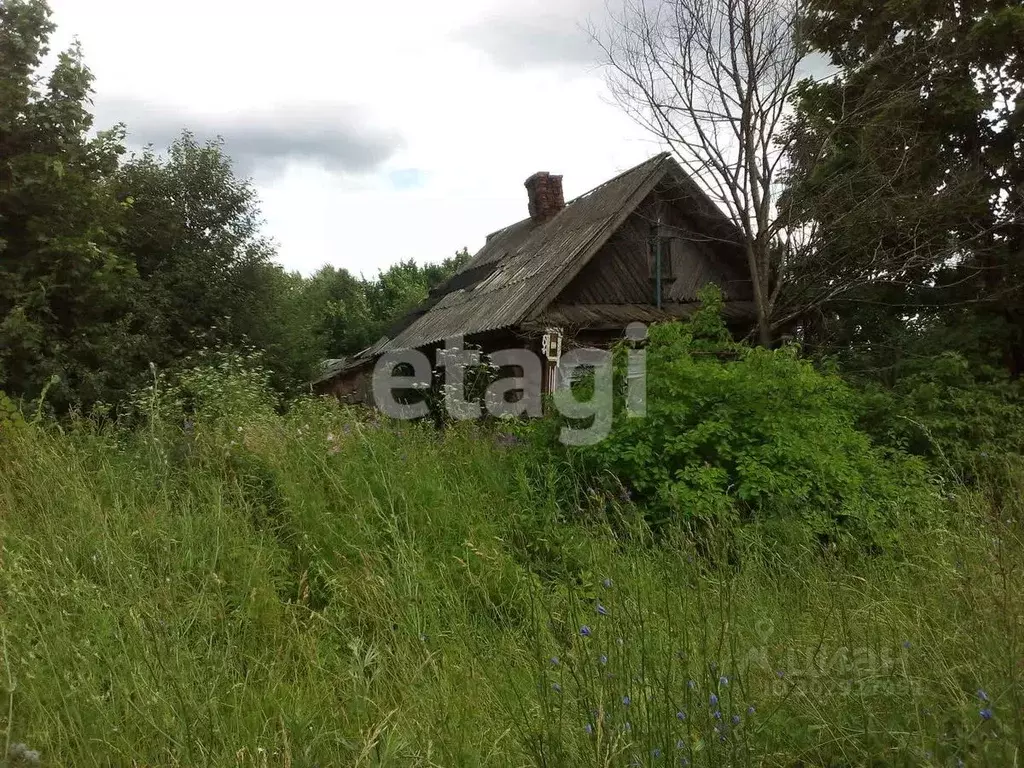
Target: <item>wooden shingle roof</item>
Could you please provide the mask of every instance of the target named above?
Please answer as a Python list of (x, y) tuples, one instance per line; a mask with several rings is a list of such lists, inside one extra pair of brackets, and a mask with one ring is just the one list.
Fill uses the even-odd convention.
[(358, 355), (352, 364), (359, 365), (384, 353), (428, 346), (456, 336), (465, 336), (521, 325), (536, 319), (660, 182), (667, 179), (694, 201), (695, 214), (703, 218), (702, 225), (722, 239), (737, 243), (738, 233), (734, 225), (687, 176), (668, 153), (660, 154), (569, 202), (557, 215), (543, 222), (526, 219), (489, 235), (486, 244), (460, 271), (433, 292), (428, 300), (390, 329), (386, 337)]

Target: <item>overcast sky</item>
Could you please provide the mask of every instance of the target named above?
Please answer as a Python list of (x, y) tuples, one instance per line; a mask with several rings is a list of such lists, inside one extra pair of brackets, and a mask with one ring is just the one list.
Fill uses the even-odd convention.
[(475, 252), (488, 233), (527, 216), (525, 179), (539, 169), (563, 174), (567, 200), (661, 150), (611, 103), (582, 26), (604, 6), (602, 0), (394, 0), (384, 4), (343, 0), (293, 0), (289, 3), (249, 0), (50, 0), (58, 30), (54, 43), (61, 47), (77, 35), (95, 77), (97, 127), (126, 122), (131, 144), (164, 146), (186, 126), (202, 137), (222, 135), (239, 171), (255, 179), (269, 235), (277, 242), (281, 263), (308, 275), (327, 262), (370, 277), (397, 260), (438, 261), (464, 246)]

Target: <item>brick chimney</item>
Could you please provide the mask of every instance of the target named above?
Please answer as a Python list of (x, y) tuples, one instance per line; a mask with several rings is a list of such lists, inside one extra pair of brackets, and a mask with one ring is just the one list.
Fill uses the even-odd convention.
[(528, 192), (529, 202), (529, 214), (532, 219), (539, 222), (548, 220), (553, 217), (565, 207), (562, 185), (562, 175), (552, 175), (547, 172), (538, 172), (529, 177), (525, 183)]

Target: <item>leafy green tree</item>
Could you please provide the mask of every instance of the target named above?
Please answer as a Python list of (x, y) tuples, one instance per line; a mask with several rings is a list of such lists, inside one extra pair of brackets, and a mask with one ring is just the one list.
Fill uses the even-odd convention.
[(851, 264), (872, 268), (874, 276), (857, 292), (831, 304), (811, 321), (811, 340), (831, 348), (868, 351), (867, 365), (891, 364), (898, 352), (935, 353), (948, 346), (952, 330), (961, 350), (982, 362), (990, 350), (1016, 375), (1024, 369), (1024, 150), (1024, 93), (1024, 7), (1004, 0), (973, 0), (955, 3), (808, 0), (806, 34), (811, 47), (828, 55), (839, 70), (837, 78), (802, 84), (790, 137), (794, 170), (787, 202), (790, 216), (814, 228), (818, 246), (801, 269), (817, 274), (820, 285), (838, 282)]
[(312, 314), (309, 310), (307, 290), (308, 282), (300, 273), (286, 271), (276, 263), (261, 267), (262, 275), (260, 279), (263, 295), (257, 308), (261, 316), (261, 322), (250, 326), (250, 341), (254, 347), (264, 352), (264, 364), (270, 372), (270, 383), (279, 392), (289, 393), (305, 386), (315, 375), (318, 365), (324, 358)]
[(310, 279), (287, 273), (273, 261), (274, 248), (261, 233), (261, 218), (253, 184), (236, 176), (220, 141), (201, 143), (187, 131), (161, 155), (152, 147), (123, 161), (123, 128), (91, 136), (92, 118), (88, 108), (92, 79), (77, 45), (61, 54), (47, 79), (38, 74), (53, 27), (45, 0), (11, 0), (0, 4), (0, 388), (17, 397), (35, 398), (47, 391), (47, 401), (60, 411), (104, 401), (116, 405), (149, 374), (150, 363), (161, 369), (182, 367), (201, 350), (259, 352), (278, 391), (291, 391), (308, 380), (322, 358), (354, 353), (369, 345), (469, 258), (465, 251), (441, 263), (421, 267), (412, 261), (399, 263), (369, 282), (328, 266)]
[(169, 147), (166, 157), (159, 157), (152, 148), (126, 162), (117, 173), (117, 191), (127, 210), (117, 246), (135, 262), (142, 282), (141, 305), (146, 311), (145, 326), (147, 342), (140, 351), (146, 359), (163, 366), (196, 348), (197, 343), (209, 345), (237, 345), (256, 338), (269, 342), (264, 301), (268, 299), (272, 247), (260, 232), (261, 221), (255, 191), (249, 182), (236, 177), (220, 142), (201, 144), (187, 131)]
[(428, 292), (440, 286), (450, 278), (471, 259), (471, 255), (465, 247), (451, 256), (437, 263), (427, 263), (421, 270)]
[(379, 331), (379, 324), (372, 318), (367, 299), (366, 283), (353, 275), (347, 270), (325, 265), (307, 281), (305, 292), (305, 302), (312, 325), (312, 332), (316, 339), (321, 359), (341, 357), (360, 351), (374, 342)]
[(313, 323), (313, 334), (321, 351), (321, 359), (342, 357), (359, 352), (379, 340), (389, 327), (426, 299), (431, 291), (441, 285), (469, 260), (470, 254), (464, 249), (439, 263), (431, 263), (421, 267), (414, 260), (400, 262), (381, 272), (375, 281), (354, 277), (348, 270), (325, 266), (309, 279), (306, 291), (306, 300)]
[(122, 388), (120, 362), (136, 340), (128, 300), (136, 283), (134, 265), (117, 252), (121, 210), (109, 184), (123, 150), (119, 131), (89, 136), (93, 121), (88, 109), (92, 79), (77, 45), (59, 55), (53, 71), (45, 80), (37, 73), (53, 29), (49, 7), (41, 0), (8, 0), (0, 5), (0, 389), (32, 399), (56, 376), (48, 398), (59, 408), (114, 396)]
[(427, 299), (431, 291), (437, 288), (457, 271), (470, 257), (468, 250), (464, 249), (442, 262), (419, 267), (412, 259), (392, 265), (388, 270), (381, 272), (377, 281), (368, 285), (368, 297), (373, 315), (382, 323), (382, 331), (395, 320), (399, 319)]
[(429, 290), (421, 270), (412, 259), (391, 265), (386, 271), (381, 272), (377, 281), (368, 285), (367, 294), (373, 316), (382, 321), (391, 318), (399, 317), (415, 307), (426, 299)]

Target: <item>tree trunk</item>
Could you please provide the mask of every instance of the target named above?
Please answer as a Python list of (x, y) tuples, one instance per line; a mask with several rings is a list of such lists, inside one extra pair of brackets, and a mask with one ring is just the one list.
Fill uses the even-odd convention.
[(748, 240), (746, 247), (748, 266), (751, 282), (757, 322), (758, 340), (759, 345), (768, 348), (772, 347), (772, 331), (767, 309), (767, 287), (763, 285), (761, 263), (753, 243)]

